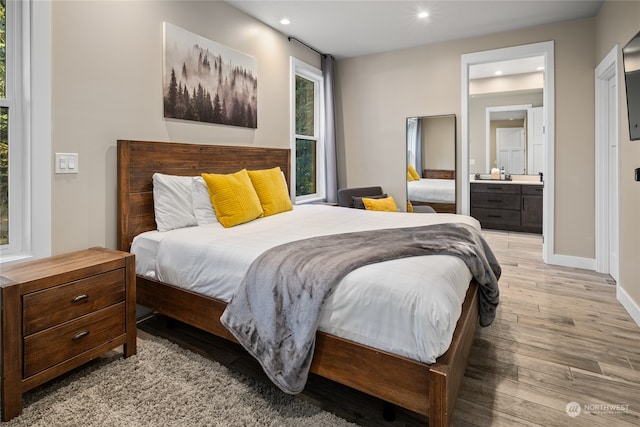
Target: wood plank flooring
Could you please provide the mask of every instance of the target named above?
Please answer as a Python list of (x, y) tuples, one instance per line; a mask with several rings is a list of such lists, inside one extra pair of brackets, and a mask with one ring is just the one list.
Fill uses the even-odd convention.
[[(545, 265), (542, 261), (542, 243), (541, 236), (515, 233), (483, 231), (504, 271), (500, 280), (501, 300), (496, 320), (488, 328), (479, 328), (454, 413), (453, 426), (640, 426), (640, 329), (615, 299), (615, 284), (609, 276), (583, 270)], [(381, 414), (383, 402), (313, 375), (302, 396), (315, 404), (348, 420), (364, 426), (401, 426), (428, 425), (425, 417), (399, 409), (393, 422), (383, 421)], [(238, 346), (181, 324), (169, 328), (162, 317), (155, 316), (138, 324), (143, 340), (146, 332), (162, 336), (262, 381), (268, 382), (259, 365)]]

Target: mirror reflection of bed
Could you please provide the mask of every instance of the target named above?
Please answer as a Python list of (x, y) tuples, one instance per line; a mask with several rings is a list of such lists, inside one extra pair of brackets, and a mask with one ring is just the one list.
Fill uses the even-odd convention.
[(410, 117), (407, 120), (406, 138), (407, 160), (407, 198), (412, 206), (431, 206), (436, 212), (445, 213), (456, 213), (456, 117), (453, 113), (446, 115)]

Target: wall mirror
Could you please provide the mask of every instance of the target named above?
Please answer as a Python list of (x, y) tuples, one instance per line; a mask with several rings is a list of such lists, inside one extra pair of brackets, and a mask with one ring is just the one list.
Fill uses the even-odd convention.
[(424, 205), (431, 206), (436, 212), (447, 213), (456, 213), (456, 117), (454, 113), (446, 115), (408, 117), (406, 125), (407, 173), (407, 198), (414, 207)]
[(622, 50), (624, 65), (625, 81), (627, 101), (627, 106), (629, 129), (630, 140), (640, 140), (640, 31)]

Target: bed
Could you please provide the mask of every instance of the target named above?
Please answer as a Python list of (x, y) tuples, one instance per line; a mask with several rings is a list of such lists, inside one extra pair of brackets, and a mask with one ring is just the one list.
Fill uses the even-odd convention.
[(436, 212), (443, 213), (456, 213), (456, 192), (455, 171), (451, 170), (446, 170), (424, 169), (424, 177), (407, 182), (407, 196), (409, 201), (415, 206), (431, 206)]
[[(472, 280), (465, 292), (460, 314), (447, 350), (432, 363), (425, 363), (366, 345), (321, 330), (317, 333), (314, 353), (310, 372), (364, 392), (388, 402), (429, 417), (429, 424), (433, 426), (449, 425), (459, 387), (462, 380), (478, 321), (478, 285)], [(203, 172), (214, 173), (232, 173), (241, 168), (258, 169), (280, 166), (288, 183), (290, 163), (290, 151), (286, 149), (188, 144), (145, 141), (119, 140), (118, 148), (118, 249), (129, 251), (135, 237), (156, 229), (153, 202), (152, 175), (156, 172), (175, 175), (194, 176)], [(224, 298), (217, 298), (194, 290), (165, 283), (147, 274), (137, 274), (137, 303), (153, 310), (232, 341), (237, 341), (219, 320), (227, 305)], [(323, 208), (340, 210), (344, 208), (324, 206)]]

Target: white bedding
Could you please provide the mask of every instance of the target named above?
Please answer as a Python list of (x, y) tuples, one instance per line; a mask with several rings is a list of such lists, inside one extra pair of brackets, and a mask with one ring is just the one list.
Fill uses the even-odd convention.
[(409, 200), (419, 202), (444, 203), (455, 203), (455, 180), (449, 179), (429, 179), (421, 178), (421, 179), (407, 182), (408, 194)]
[[(344, 278), (323, 309), (319, 329), (337, 336), (426, 363), (432, 363), (449, 347), (471, 275), (463, 261), (453, 256), (434, 255), (399, 259), (371, 265), (354, 270)], [(252, 261), (265, 250), (276, 245), (309, 237), (353, 231), (423, 225), (446, 222), (463, 222), (480, 229), (479, 223), (472, 217), (450, 214), (420, 214), (377, 212), (320, 205), (299, 205), (290, 211), (226, 229), (217, 223), (162, 232), (152, 231), (143, 233), (134, 239), (131, 250), (136, 256), (136, 273), (228, 302), (232, 296)]]

